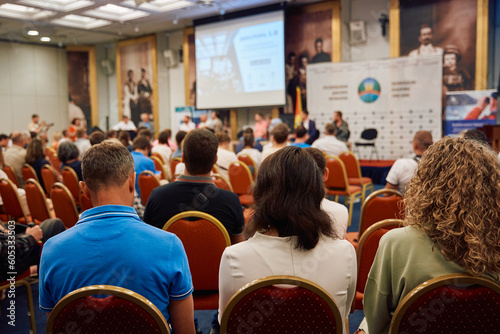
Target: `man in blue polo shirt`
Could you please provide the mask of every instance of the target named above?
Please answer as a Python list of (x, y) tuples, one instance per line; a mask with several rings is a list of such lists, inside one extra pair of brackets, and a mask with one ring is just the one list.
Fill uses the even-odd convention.
[(40, 309), (50, 313), (58, 301), (73, 290), (90, 285), (112, 285), (126, 288), (138, 293), (148, 299), (160, 310), (172, 327), (175, 333), (195, 333), (192, 293), (193, 289), (188, 261), (181, 241), (174, 235), (151, 226), (141, 221), (131, 206), (134, 199), (135, 174), (133, 157), (123, 145), (111, 142), (104, 142), (90, 148), (83, 157), (82, 167), (84, 181), (79, 183), (85, 196), (91, 198), (94, 208), (85, 211), (76, 225), (51, 239), (44, 245), (39, 274), (39, 297)]
[(148, 157), (151, 150), (151, 145), (147, 137), (140, 135), (134, 139), (131, 152), (134, 162), (136, 177), (135, 188), (140, 197), (140, 193), (138, 185), (138, 178), (141, 172), (146, 171), (150, 171), (155, 173), (155, 168), (154, 161)]

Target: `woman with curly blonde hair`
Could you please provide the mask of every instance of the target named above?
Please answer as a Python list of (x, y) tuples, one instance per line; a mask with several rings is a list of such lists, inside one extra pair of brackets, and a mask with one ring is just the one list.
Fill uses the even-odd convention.
[(462, 138), (443, 138), (430, 147), (424, 154), (419, 164), (418, 169), (408, 186), (405, 198), (405, 227), (388, 231), (381, 240), (374, 262), (369, 274), (364, 295), (364, 311), (370, 334), (387, 333), (393, 313), (402, 299), (414, 288), (425, 281), (442, 275), (467, 272), (473, 275), (489, 277), (499, 281), (500, 266), (500, 163), (495, 153), (488, 147), (476, 141)]

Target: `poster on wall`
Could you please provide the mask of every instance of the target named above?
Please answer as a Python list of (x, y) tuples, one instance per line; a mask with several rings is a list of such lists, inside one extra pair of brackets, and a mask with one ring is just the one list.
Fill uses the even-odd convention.
[(465, 130), (477, 128), (487, 125), (494, 125), (497, 121), (497, 113), (498, 109), (497, 94), (496, 90), (486, 90), (482, 91), (472, 91), (450, 92), (447, 95), (447, 100), (445, 124), (445, 135), (454, 136)]
[(300, 92), (303, 109), (307, 104), (307, 84), (306, 69), (309, 64), (325, 62), (331, 62), (332, 56), (332, 19), (333, 13), (332, 9), (324, 6), (320, 7), (316, 10), (311, 6), (287, 11), (285, 23), (285, 82), (287, 94), (287, 101), (284, 110), (284, 114), (293, 114), (295, 110), (296, 95)]
[[(350, 142), (360, 141), (361, 131), (371, 128), (377, 129), (378, 135), (375, 141), (379, 158), (391, 160), (401, 158), (406, 158), (412, 155), (412, 139), (415, 132), (421, 130), (430, 131), (435, 139), (441, 138), (441, 78), (442, 56), (436, 55), (413, 58), (407, 57), (363, 62), (315, 64), (308, 66), (307, 75), (308, 94), (307, 100), (310, 119), (314, 120), (318, 129), (323, 134), (326, 123), (332, 122), (334, 111), (342, 111), (344, 120), (348, 123), (350, 132)], [(360, 148), (358, 159), (362, 159), (368, 157), (369, 149)]]
[(129, 117), (138, 128), (141, 121), (141, 114), (146, 114), (148, 118), (154, 120), (155, 126), (158, 130), (158, 118), (157, 103), (158, 99), (157, 78), (156, 47), (156, 41), (154, 36), (150, 36), (137, 39), (124, 41), (117, 43), (117, 61), (116, 63), (117, 69), (118, 94), (120, 117), (124, 115)]
[(475, 88), (477, 7), (477, 0), (422, 0), (418, 1), (410, 0), (400, 0), (400, 52), (401, 56), (417, 57), (423, 55), (432, 55), (436, 54), (443, 55), (443, 91), (456, 91), (471, 90)]
[(67, 50), (67, 66), (68, 88), (68, 115), (70, 124), (84, 129), (90, 131), (92, 124), (92, 101), (91, 96), (93, 91), (92, 86), (96, 84), (92, 78), (91, 72), (95, 72), (95, 63), (92, 67), (92, 53), (94, 50), (90, 48), (75, 48)]

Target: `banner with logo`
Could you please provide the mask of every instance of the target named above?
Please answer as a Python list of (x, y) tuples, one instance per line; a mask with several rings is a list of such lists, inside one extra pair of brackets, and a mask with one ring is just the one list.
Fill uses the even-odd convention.
[[(333, 120), (333, 111), (342, 111), (344, 120), (349, 124), (350, 135), (349, 142), (353, 143), (353, 149), (356, 153), (355, 142), (363, 142), (360, 138), (363, 129), (375, 128), (378, 132), (375, 142), (379, 158), (389, 160), (413, 156), (412, 141), (415, 132), (422, 130), (430, 131), (436, 140), (441, 138), (442, 56), (424, 56), (416, 58), (407, 57), (363, 62), (311, 64), (307, 66), (307, 108), (311, 119), (316, 122), (316, 126), (323, 136), (324, 126)], [(369, 156), (370, 147), (360, 147), (358, 158), (365, 159)]]
[(498, 109), (497, 94), (495, 90), (485, 90), (483, 91), (469, 91), (451, 92), (447, 93), (447, 99), (445, 123), (445, 135), (456, 136), (462, 131), (481, 127), (487, 124), (497, 124), (497, 113)]

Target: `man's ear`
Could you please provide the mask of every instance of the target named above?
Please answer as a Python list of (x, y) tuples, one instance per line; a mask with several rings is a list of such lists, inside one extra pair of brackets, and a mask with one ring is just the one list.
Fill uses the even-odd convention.
[(133, 193), (135, 189), (135, 184), (136, 174), (135, 172), (133, 173), (129, 176), (129, 190)]
[(329, 174), (329, 170), (326, 166), (325, 169), (323, 180), (325, 182), (327, 181)]
[(84, 196), (90, 199), (91, 198), (89, 190), (85, 183), (86, 182), (80, 181), (79, 182), (80, 189), (81, 189)]

